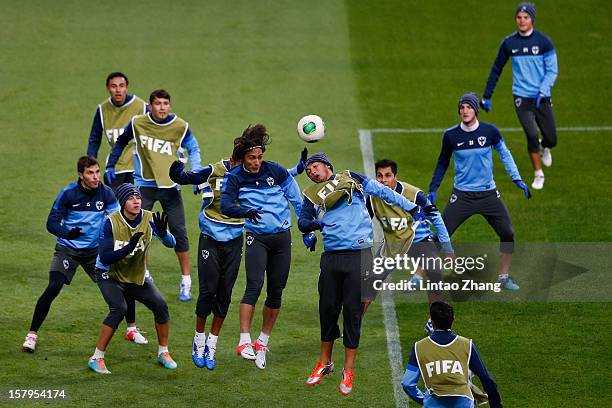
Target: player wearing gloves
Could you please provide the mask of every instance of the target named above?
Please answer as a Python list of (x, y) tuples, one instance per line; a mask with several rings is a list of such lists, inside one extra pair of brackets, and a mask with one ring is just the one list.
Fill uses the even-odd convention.
[[(49, 284), (38, 300), (34, 311), (30, 328), (22, 347), (24, 351), (35, 352), (39, 329), (47, 316), (53, 301), (59, 294), (64, 285), (70, 285), (79, 265), (83, 268), (90, 278), (94, 280), (96, 258), (98, 251), (98, 234), (105, 215), (117, 211), (119, 207), (111, 189), (100, 182), (100, 168), (96, 158), (89, 156), (82, 156), (77, 162), (78, 180), (63, 189), (56, 199), (47, 220), (47, 230), (58, 238), (49, 272)], [(139, 343), (146, 343), (146, 339), (135, 328), (135, 312), (134, 301), (127, 303), (126, 323), (133, 332), (132, 339)]]
[[(287, 282), (291, 259), (291, 212), (288, 204), (291, 203), (298, 217), (301, 210), (300, 190), (296, 182), (286, 169), (277, 163), (263, 160), (263, 156), (270, 138), (264, 125), (258, 124), (246, 128), (241, 137), (235, 139), (232, 159), (242, 163), (226, 173), (222, 183), (220, 206), (221, 213), (230, 218), (245, 218), (246, 238), (245, 266), (247, 278), (247, 284), (240, 306), (240, 338), (236, 353), (246, 359), (254, 360), (257, 367), (263, 370), (266, 366), (266, 355), (269, 337), (280, 311), (283, 290)], [(263, 320), (261, 332), (257, 340), (252, 344), (250, 333), (255, 307), (264, 283), (264, 275), (267, 279), (267, 295), (263, 310)]]
[[(491, 408), (502, 408), (501, 398), (497, 390), (497, 385), (489, 373), (471, 339), (465, 338), (456, 334), (451, 331), (454, 316), (453, 307), (444, 302), (435, 302), (430, 305), (430, 314), (434, 330), (429, 336), (415, 343), (410, 356), (402, 382), (403, 389), (411, 399), (427, 408), (473, 408), (475, 400), (488, 401)], [(471, 371), (478, 376), (486, 393), (474, 395), (469, 376)], [(426, 388), (425, 394), (417, 387), (421, 376)]]
[(527, 199), (532, 198), (528, 188), (522, 180), (511, 153), (508, 149), (498, 129), (493, 125), (478, 121), (478, 96), (474, 93), (467, 93), (460, 97), (458, 108), (462, 123), (447, 130), (442, 138), (442, 147), (429, 189), (429, 198), (432, 203), (436, 204), (436, 193), (443, 179), (452, 157), (454, 153), (455, 178), (453, 191), (442, 216), (450, 237), (462, 223), (474, 214), (481, 214), (493, 228), (500, 238), (500, 272), (497, 280), (503, 288), (518, 291), (519, 287), (508, 274), (514, 250), (514, 233), (509, 212), (501, 198), (493, 177), (493, 148), (497, 151), (506, 170), (517, 187), (521, 189)]
[(139, 189), (131, 184), (125, 183), (117, 187), (117, 197), (122, 209), (110, 215), (105, 221), (100, 234), (98, 256), (96, 263), (96, 280), (103, 297), (109, 308), (109, 312), (102, 325), (96, 348), (88, 363), (90, 369), (101, 374), (110, 374), (105, 363), (105, 351), (113, 336), (119, 323), (123, 319), (126, 312), (126, 298), (133, 298), (143, 304), (153, 312), (158, 340), (158, 362), (166, 368), (175, 369), (177, 365), (168, 353), (169, 319), (168, 307), (164, 298), (153, 282), (145, 277), (145, 261), (153, 236), (157, 237), (166, 247), (173, 248), (176, 242), (174, 236), (167, 230), (169, 218), (163, 213), (153, 213), (141, 209), (141, 198)]
[[(550, 167), (552, 163), (551, 149), (557, 145), (556, 126), (552, 106), (551, 91), (558, 74), (557, 56), (551, 40), (544, 34), (534, 29), (534, 24), (536, 16), (536, 8), (533, 3), (523, 2), (517, 6), (514, 14), (518, 31), (506, 37), (501, 44), (496, 58), (491, 69), (481, 103), (484, 110), (488, 112), (492, 109), (491, 98), (499, 78), (508, 59), (512, 59), (513, 94), (515, 110), (527, 138), (527, 147), (535, 174), (532, 189), (542, 189), (544, 184), (544, 175), (541, 164)], [(538, 134), (538, 127), (542, 137), (540, 142)]]
[(151, 112), (133, 117), (119, 137), (109, 156), (105, 172), (105, 182), (110, 185), (115, 177), (115, 166), (128, 143), (133, 140), (135, 144), (134, 179), (141, 192), (143, 209), (152, 210), (154, 203), (159, 201), (164, 211), (168, 214), (170, 230), (176, 238), (175, 250), (181, 269), (182, 277), (179, 289), (179, 300), (186, 302), (191, 300), (191, 279), (189, 263), (189, 245), (185, 222), (184, 208), (179, 186), (169, 178), (169, 169), (174, 160), (181, 158), (184, 150), (188, 151), (191, 171), (200, 169), (200, 149), (197, 140), (191, 131), (188, 123), (171, 112), (171, 96), (167, 91), (160, 89), (152, 92), (149, 99)]
[(345, 349), (344, 367), (339, 389), (342, 394), (347, 395), (352, 391), (354, 372), (354, 364), (361, 334), (362, 306), (362, 277), (368, 276), (371, 272), (373, 259), (371, 250), (373, 243), (372, 224), (367, 211), (365, 202), (367, 194), (378, 197), (407, 211), (416, 220), (424, 220), (425, 215), (420, 208), (405, 197), (384, 186), (378, 182), (351, 171), (334, 173), (333, 166), (325, 153), (315, 153), (306, 161), (306, 174), (315, 183), (303, 191), (304, 198), (298, 224), (300, 231), (307, 234), (320, 229), (323, 237), (324, 252), (321, 256), (318, 287), (319, 297), (319, 311), (321, 330), (321, 348), (320, 357), (315, 368), (305, 383), (310, 386), (319, 383), (322, 378), (333, 371), (332, 353), (334, 342), (340, 335), (338, 324), (339, 314), (343, 312), (343, 342)]

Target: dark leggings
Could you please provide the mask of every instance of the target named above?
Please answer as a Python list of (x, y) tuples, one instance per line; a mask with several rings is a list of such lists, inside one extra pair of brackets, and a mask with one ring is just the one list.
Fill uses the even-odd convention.
[[(49, 271), (49, 281), (48, 285), (37, 301), (34, 312), (30, 328), (30, 331), (37, 332), (46, 318), (50, 309), (52, 303), (59, 294), (66, 282), (65, 274), (55, 271)], [(135, 323), (135, 302), (133, 298), (127, 299), (127, 311), (125, 317), (127, 323)]]

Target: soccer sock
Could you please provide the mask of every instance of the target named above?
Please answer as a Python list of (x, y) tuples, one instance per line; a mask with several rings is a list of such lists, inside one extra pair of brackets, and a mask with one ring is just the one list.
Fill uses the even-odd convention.
[(129, 332), (133, 332), (138, 330), (136, 326), (128, 326), (127, 329), (128, 334)]
[(162, 354), (163, 353), (168, 352), (168, 346), (164, 346), (158, 345), (158, 355)]
[(206, 344), (207, 344), (209, 348), (216, 349), (217, 339), (218, 341), (218, 336), (216, 336), (211, 333), (210, 333), (207, 339)]
[(264, 344), (262, 345), (267, 346), (269, 338), (269, 335), (264, 333), (265, 332), (261, 332), (258, 338), (259, 343)]
[(499, 274), (499, 278), (502, 279), (507, 279), (509, 275), (507, 274)]
[(252, 343), (250, 333), (240, 333), (240, 339), (239, 344), (241, 345), (247, 343)]
[(539, 176), (544, 177), (544, 173), (542, 169), (538, 170), (537, 170), (534, 172), (535, 176)]
[(100, 350), (99, 350), (96, 346), (95, 351), (92, 357), (93, 359), (97, 359), (104, 358), (105, 352)]
[(206, 340), (206, 335), (203, 331), (202, 333), (196, 331), (195, 334), (194, 339), (197, 345), (202, 346), (205, 344)]
[(413, 280), (414, 279), (422, 280), (423, 278), (424, 277), (415, 273), (413, 276)]
[(191, 280), (191, 275), (182, 275), (182, 279), (181, 281), (185, 286), (189, 286), (190, 287), (192, 283)]

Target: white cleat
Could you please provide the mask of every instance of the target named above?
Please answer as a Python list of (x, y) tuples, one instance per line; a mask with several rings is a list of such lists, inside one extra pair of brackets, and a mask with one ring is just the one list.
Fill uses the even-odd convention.
[(27, 352), (33, 353), (35, 351), (37, 339), (37, 334), (32, 333), (28, 333), (22, 346), (22, 349)]
[(127, 331), (125, 335), (125, 339), (128, 341), (132, 341), (137, 344), (148, 344), (148, 341), (141, 333), (139, 328), (135, 328), (137, 329), (131, 331)]
[(542, 164), (547, 167), (550, 167), (552, 164), (552, 156), (550, 148), (544, 148), (541, 156)]
[(543, 175), (535, 175), (534, 180), (531, 185), (532, 188), (536, 190), (540, 190), (543, 189), (545, 178)]
[(253, 345), (250, 343), (246, 343), (242, 344), (239, 344), (236, 349), (237, 356), (238, 355), (239, 355), (243, 358), (249, 360), (254, 360), (256, 359), (256, 355), (253, 349)]
[(269, 351), (268, 348), (261, 343), (257, 340), (254, 344), (255, 352), (256, 353), (255, 364), (258, 368), (263, 369), (267, 368), (266, 367), (266, 352)]

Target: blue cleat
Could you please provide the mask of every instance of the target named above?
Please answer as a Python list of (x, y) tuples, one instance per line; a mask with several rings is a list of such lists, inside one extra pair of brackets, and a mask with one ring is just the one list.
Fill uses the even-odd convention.
[(512, 277), (509, 276), (506, 278), (497, 277), (496, 283), (500, 283), (501, 288), (504, 289), (512, 291), (516, 291), (520, 289), (519, 285), (518, 285), (513, 281)]
[(429, 318), (427, 322), (424, 326), (424, 331), (428, 334), (434, 333), (433, 332), (434, 330), (432, 320), (430, 319)]
[(196, 367), (201, 368), (205, 367), (205, 355), (206, 351), (204, 346), (198, 346), (198, 345), (194, 339), (192, 343), (192, 359)]
[(107, 375), (112, 373), (106, 367), (104, 358), (97, 358), (99, 359), (90, 358), (88, 362), (88, 367), (95, 372), (100, 374), (104, 374)]
[(179, 297), (180, 301), (184, 302), (188, 302), (191, 301), (192, 297), (191, 292), (191, 287), (182, 283), (180, 284)]
[(216, 348), (210, 348), (207, 344), (205, 347), (204, 356), (205, 364), (207, 369), (211, 371), (215, 369), (216, 365)]

